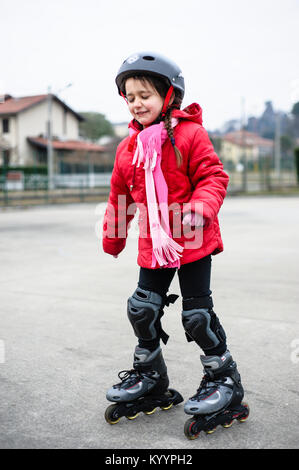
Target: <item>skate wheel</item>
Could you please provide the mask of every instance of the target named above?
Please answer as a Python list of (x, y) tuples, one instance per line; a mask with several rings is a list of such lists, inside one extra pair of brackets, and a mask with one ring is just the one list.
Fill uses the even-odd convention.
[(134, 414), (136, 415), (130, 416), (126, 416), (127, 419), (132, 420), (136, 419), (139, 414), (139, 413)]
[(112, 425), (118, 423), (120, 420), (120, 416), (119, 418), (115, 418), (114, 415), (114, 413), (118, 405), (109, 405), (105, 412), (105, 419), (108, 423)]
[(206, 430), (205, 433), (208, 434), (212, 434), (216, 431), (216, 427), (210, 430)]
[(144, 414), (149, 415), (153, 414), (156, 410), (158, 408), (154, 408), (150, 411), (144, 411)]
[(224, 424), (222, 424), (223, 429), (224, 428), (229, 428), (232, 426), (233, 422), (233, 419), (232, 421)]
[(245, 416), (241, 417), (242, 418), (237, 418), (237, 420), (241, 423), (245, 422), (248, 419), (249, 415), (249, 410), (250, 412), (249, 405), (246, 403), (242, 403), (242, 404), (247, 410), (247, 411), (243, 413), (246, 413)]
[(173, 405), (173, 404), (172, 402), (169, 406), (165, 407), (161, 407), (161, 409), (165, 411), (170, 409)]
[(196, 433), (194, 433), (192, 429), (194, 424), (197, 422), (193, 419), (195, 418), (190, 418), (185, 422), (184, 429), (184, 433), (186, 437), (190, 440), (194, 440), (199, 437), (200, 432)]

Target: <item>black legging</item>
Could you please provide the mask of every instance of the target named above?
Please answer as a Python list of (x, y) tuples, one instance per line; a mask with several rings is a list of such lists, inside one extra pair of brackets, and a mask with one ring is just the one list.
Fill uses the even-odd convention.
[[(203, 308), (213, 308), (210, 286), (211, 272), (211, 254), (206, 257), (194, 262), (182, 265), (178, 270), (178, 274), (181, 293), (183, 300), (183, 310), (184, 308), (184, 303), (188, 303), (188, 299), (196, 299), (196, 306)], [(167, 293), (177, 268), (164, 268), (156, 269), (140, 268), (138, 287), (155, 292), (164, 297)], [(139, 340), (139, 346), (153, 350), (159, 345), (160, 339), (149, 341)], [(222, 343), (217, 347), (212, 350), (209, 350), (209, 354), (216, 355), (221, 355), (226, 349), (226, 343)]]
[[(181, 293), (183, 299), (194, 297), (200, 297), (203, 301), (211, 298), (210, 282), (211, 274), (211, 255), (208, 256), (197, 261), (182, 265), (178, 270), (178, 274)], [(178, 268), (166, 268), (154, 269), (140, 268), (139, 280), (138, 285), (139, 287), (159, 293), (163, 298), (166, 294), (177, 269)]]

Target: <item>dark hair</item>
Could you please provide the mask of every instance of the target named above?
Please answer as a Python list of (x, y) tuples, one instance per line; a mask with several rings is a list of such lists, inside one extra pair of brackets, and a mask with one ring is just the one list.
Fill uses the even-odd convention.
[[(161, 113), (153, 124), (159, 123), (164, 119), (165, 128), (167, 132), (169, 138), (173, 146), (176, 157), (178, 167), (180, 167), (183, 161), (181, 153), (174, 143), (174, 138), (173, 129), (171, 121), (173, 109), (180, 109), (182, 99), (178, 92), (177, 93), (175, 89), (175, 97), (173, 102), (168, 108), (164, 117), (163, 117)], [(144, 83), (148, 81), (164, 100), (170, 86), (169, 81), (160, 77), (151, 75), (141, 74), (135, 74), (131, 76), (126, 76), (122, 81), (120, 87), (121, 91), (125, 96), (125, 83), (128, 78), (133, 78), (140, 81)]]

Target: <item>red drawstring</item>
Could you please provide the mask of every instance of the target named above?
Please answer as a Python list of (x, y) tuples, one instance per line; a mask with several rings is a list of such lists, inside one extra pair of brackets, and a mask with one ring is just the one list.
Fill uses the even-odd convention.
[[(137, 132), (131, 136), (129, 142), (128, 146), (128, 150), (129, 152), (133, 152), (134, 148), (135, 142), (139, 133), (140, 132)], [(136, 164), (134, 165), (132, 181), (130, 187), (130, 191), (132, 191), (134, 187), (135, 177), (136, 168)]]
[(132, 181), (130, 187), (130, 191), (132, 191), (134, 187), (135, 177), (136, 169), (136, 165), (134, 165), (133, 174)]

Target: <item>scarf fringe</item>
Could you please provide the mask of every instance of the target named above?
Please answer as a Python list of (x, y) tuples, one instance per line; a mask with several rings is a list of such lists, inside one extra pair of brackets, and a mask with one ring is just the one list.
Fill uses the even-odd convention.
[(164, 230), (161, 225), (158, 225), (152, 234), (153, 254), (152, 267), (156, 266), (155, 265), (155, 260), (160, 266), (175, 267), (180, 267), (180, 258), (182, 255), (183, 247), (173, 240)]

